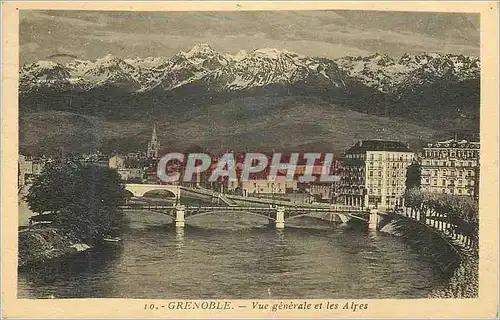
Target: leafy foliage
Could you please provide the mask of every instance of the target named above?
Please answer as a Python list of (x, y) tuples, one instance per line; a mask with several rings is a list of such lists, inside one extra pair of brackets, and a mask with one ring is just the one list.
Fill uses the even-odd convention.
[(75, 232), (79, 236), (89, 241), (98, 240), (106, 236), (115, 234), (123, 224), (123, 215), (118, 206), (124, 201), (125, 191), (117, 172), (109, 168), (95, 165), (83, 164), (69, 160), (56, 161), (47, 165), (41, 175), (34, 183), (28, 193), (28, 204), (34, 212), (42, 213), (48, 211), (54, 213), (54, 223)]
[(406, 183), (406, 189), (418, 188), (420, 187), (421, 175), (421, 169), (420, 165), (416, 162), (415, 162), (408, 166), (407, 171), (405, 185)]

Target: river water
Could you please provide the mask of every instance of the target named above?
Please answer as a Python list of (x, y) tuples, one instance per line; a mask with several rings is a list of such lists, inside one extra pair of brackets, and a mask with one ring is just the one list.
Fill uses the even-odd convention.
[(180, 231), (171, 226), (169, 217), (149, 212), (126, 213), (130, 222), (122, 237), (122, 243), (63, 262), (19, 273), (18, 298), (144, 298), (171, 299), (178, 298), (195, 299), (199, 298), (266, 299), (295, 298), (425, 298), (431, 290), (445, 280), (429, 261), (424, 259), (400, 239), (389, 235), (370, 231), (361, 226), (333, 226), (327, 222), (307, 217), (292, 219), (284, 230), (275, 230), (262, 227), (268, 220), (241, 213), (222, 213), (188, 218), (186, 228)]

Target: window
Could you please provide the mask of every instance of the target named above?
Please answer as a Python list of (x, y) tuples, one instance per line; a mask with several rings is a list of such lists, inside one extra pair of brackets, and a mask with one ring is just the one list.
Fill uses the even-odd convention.
[(459, 189), (458, 192), (460, 194), (462, 194), (462, 189)]
[(446, 186), (446, 180), (443, 179), (442, 181), (442, 185), (445, 186)]
[(460, 185), (462, 185), (462, 180), (458, 180), (458, 185), (462, 186)]
[(373, 160), (374, 158), (374, 154), (370, 154), (370, 160)]

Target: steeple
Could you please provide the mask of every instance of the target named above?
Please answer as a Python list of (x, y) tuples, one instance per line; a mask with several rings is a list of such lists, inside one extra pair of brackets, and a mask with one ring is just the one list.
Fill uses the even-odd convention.
[(158, 158), (159, 148), (160, 150), (160, 144), (158, 141), (156, 130), (156, 122), (153, 127), (153, 130), (150, 142), (148, 143), (147, 156), (149, 158)]
[(156, 126), (156, 122), (153, 127), (153, 131), (152, 135), (151, 142), (157, 142)]

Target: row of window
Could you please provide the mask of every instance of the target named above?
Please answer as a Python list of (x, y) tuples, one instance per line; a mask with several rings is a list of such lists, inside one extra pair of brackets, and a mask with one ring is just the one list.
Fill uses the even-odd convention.
[(426, 166), (435, 166), (456, 167), (473, 167), (477, 165), (477, 161), (460, 161), (448, 160), (450, 161), (445, 160), (439, 161), (441, 160), (431, 160), (426, 159), (422, 160), (422, 165)]
[[(363, 159), (372, 160), (380, 160), (384, 159), (382, 154), (378, 154), (370, 153), (367, 158), (365, 154), (346, 154), (346, 158), (349, 159), (354, 159), (365, 160)], [(390, 161), (409, 161), (413, 160), (413, 154), (409, 153), (404, 154), (400, 154), (388, 153), (386, 159)]]
[[(439, 191), (444, 194), (449, 194), (466, 195), (470, 195), (474, 192), (470, 189), (466, 189), (456, 188), (451, 187), (453, 188), (443, 188)], [(429, 191), (434, 191), (430, 188), (426, 188), (428, 192)]]
[(475, 174), (473, 170), (464, 171), (462, 170), (449, 170), (449, 171), (446, 169), (442, 170), (424, 170), (422, 171), (422, 175), (426, 175), (437, 176), (448, 176), (455, 177), (453, 176), (464, 177), (466, 176), (471, 177), (475, 175)]
[[(464, 180), (461, 179), (457, 180), (457, 186), (468, 186), (466, 185), (472, 186), (474, 185), (474, 181), (472, 180), (468, 180), (462, 181)], [(447, 185), (451, 186), (455, 186), (455, 180), (444, 180), (446, 179), (441, 180), (441, 186), (447, 186)], [(438, 179), (432, 179), (432, 184), (433, 186), (437, 186), (438, 184)], [(431, 179), (427, 178), (425, 180), (425, 184), (429, 184), (430, 180)]]
[[(386, 194), (394, 196), (403, 194), (405, 190), (405, 188), (392, 188), (386, 190)], [(380, 195), (383, 193), (383, 189), (374, 188), (370, 188), (369, 190), (369, 194), (374, 195)]]
[[(387, 185), (392, 186), (400, 186), (405, 185), (405, 180), (390, 179), (387, 179), (386, 182)], [(368, 187), (373, 186), (382, 186), (382, 181), (380, 180), (369, 180), (367, 184)]]
[[(395, 163), (387, 163), (386, 167), (388, 168), (386, 169), (403, 169), (408, 167), (408, 164), (406, 163), (399, 163), (393, 162)], [(378, 162), (369, 162), (368, 165), (369, 168), (382, 168), (384, 167), (382, 163)]]
[(451, 149), (453, 150), (444, 150), (440, 151), (436, 150), (425, 150), (424, 153), (425, 157), (440, 158), (478, 158), (479, 156), (479, 150), (455, 150)]

